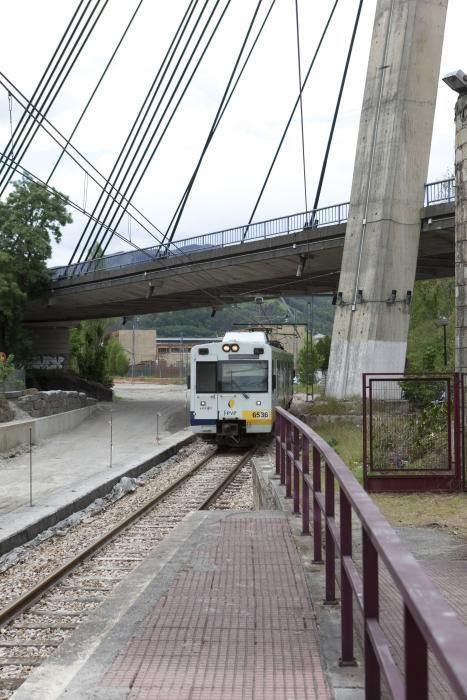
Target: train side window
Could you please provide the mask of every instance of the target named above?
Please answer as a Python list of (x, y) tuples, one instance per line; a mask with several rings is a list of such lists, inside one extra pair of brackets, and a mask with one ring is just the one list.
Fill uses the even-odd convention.
[(196, 393), (215, 393), (217, 390), (217, 362), (196, 362)]

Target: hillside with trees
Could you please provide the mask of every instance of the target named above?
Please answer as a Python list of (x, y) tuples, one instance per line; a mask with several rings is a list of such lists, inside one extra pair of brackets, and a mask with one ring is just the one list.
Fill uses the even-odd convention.
[[(293, 322), (306, 325), (308, 313), (313, 332), (328, 335), (332, 332), (334, 309), (329, 296), (323, 297), (315, 296), (311, 304), (311, 297), (280, 298), (273, 300), (266, 300), (261, 305), (253, 302), (226, 306), (216, 312), (215, 317), (211, 316), (211, 308), (207, 308), (145, 315), (129, 319), (127, 327), (131, 328), (133, 321), (139, 329), (156, 329), (159, 337), (177, 337), (181, 335), (196, 337), (221, 336), (227, 331), (244, 324), (259, 324), (263, 325)], [(121, 321), (113, 327), (121, 328)]]

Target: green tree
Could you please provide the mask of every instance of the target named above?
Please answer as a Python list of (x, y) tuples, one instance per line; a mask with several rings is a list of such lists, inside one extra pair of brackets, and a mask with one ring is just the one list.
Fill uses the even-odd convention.
[[(454, 367), (455, 299), (455, 282), (453, 278), (421, 281), (416, 283), (414, 291), (408, 341), (406, 371), (412, 373), (452, 371)], [(443, 316), (448, 319), (447, 332), (447, 367), (444, 366), (444, 338), (443, 329), (437, 322)]]
[(112, 377), (117, 376), (124, 376), (127, 374), (129, 367), (129, 359), (125, 352), (125, 350), (115, 336), (111, 336), (106, 346), (107, 353), (106, 366), (107, 373)]
[(297, 367), (300, 380), (302, 384), (314, 384), (316, 371), (319, 367), (319, 354), (315, 343), (313, 343), (311, 337), (299, 351)]
[(107, 349), (109, 341), (109, 337), (106, 331), (106, 323), (101, 320), (91, 320), (80, 322), (77, 327), (70, 332), (70, 355), (71, 367), (83, 378), (102, 383), (106, 386), (112, 386), (112, 380), (108, 370), (108, 354)]
[(318, 340), (316, 343), (316, 348), (318, 355), (318, 369), (322, 371), (325, 376), (328, 370), (330, 353), (331, 345), (331, 336), (326, 335)]
[(31, 351), (31, 343), (21, 324), (27, 299), (44, 298), (50, 281), (46, 263), (52, 252), (51, 243), (52, 239), (59, 243), (61, 236), (61, 227), (71, 222), (72, 218), (66, 208), (67, 198), (55, 191), (49, 191), (38, 183), (28, 180), (23, 180), (13, 184), (13, 189), (4, 202), (0, 202), (0, 350), (9, 353), (14, 352), (17, 360), (24, 361)]
[(14, 355), (10, 355), (4, 360), (0, 361), (0, 386), (4, 385), (4, 383), (9, 376), (13, 373), (15, 369), (14, 364)]

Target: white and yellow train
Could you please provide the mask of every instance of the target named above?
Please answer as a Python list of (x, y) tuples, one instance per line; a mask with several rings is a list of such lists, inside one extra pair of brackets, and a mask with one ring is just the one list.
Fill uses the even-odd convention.
[(234, 332), (226, 333), (222, 342), (210, 343), (194, 346), (191, 352), (190, 391), (190, 405), (191, 427), (194, 432), (207, 437), (215, 437), (219, 444), (241, 444), (260, 434), (272, 433), (276, 406), (288, 407), (292, 401), (294, 372), (292, 355), (269, 343), (265, 332)]

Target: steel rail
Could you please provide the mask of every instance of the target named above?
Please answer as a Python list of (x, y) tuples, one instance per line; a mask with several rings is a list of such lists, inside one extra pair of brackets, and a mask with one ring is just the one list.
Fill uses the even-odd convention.
[(0, 627), (10, 622), (18, 615), (23, 612), (39, 599), (62, 578), (133, 523), (175, 490), (182, 483), (192, 476), (218, 453), (217, 447), (185, 474), (180, 477), (160, 493), (141, 506), (131, 514), (117, 523), (113, 528), (72, 557), (16, 600), (4, 608), (0, 610)]
[(199, 508), (199, 510), (204, 510), (208, 509), (226, 489), (227, 488), (244, 465), (253, 455), (256, 449), (257, 448), (251, 448), (232, 469), (219, 485), (208, 497)]

